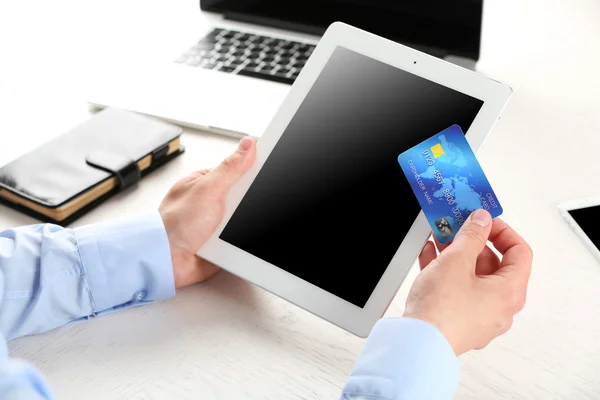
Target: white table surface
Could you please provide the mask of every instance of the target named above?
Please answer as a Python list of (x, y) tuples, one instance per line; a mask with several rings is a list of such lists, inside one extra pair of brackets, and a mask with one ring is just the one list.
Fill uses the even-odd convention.
[[(600, 399), (600, 266), (557, 214), (556, 204), (565, 200), (598, 194), (600, 138), (600, 2), (596, 0), (487, 0), (485, 9), (480, 72), (511, 85), (516, 92), (479, 157), (505, 208), (505, 217), (533, 246), (535, 258), (527, 306), (516, 318), (512, 330), (485, 349), (461, 356), (462, 377), (455, 399)], [(175, 298), (12, 341), (9, 345), (12, 356), (27, 359), (42, 370), (59, 399), (336, 399), (362, 345), (363, 341), (225, 272), (208, 282), (179, 291)], [(179, 52), (194, 41), (201, 19), (196, 0), (53, 0), (0, 1), (0, 165), (5, 163), (87, 118), (88, 112), (83, 86), (95, 77), (91, 71), (98, 61), (132, 56), (153, 58), (165, 50)], [(75, 223), (79, 225), (155, 209), (172, 182), (195, 169), (214, 166), (237, 146), (234, 139), (188, 130), (182, 137), (188, 152), (141, 182), (137, 189), (118, 195)], [(0, 205), (0, 229), (37, 221)], [(417, 272), (414, 267), (387, 313), (391, 316), (401, 315), (407, 291)], [(181, 49), (172, 49), (173, 37), (181, 37)]]

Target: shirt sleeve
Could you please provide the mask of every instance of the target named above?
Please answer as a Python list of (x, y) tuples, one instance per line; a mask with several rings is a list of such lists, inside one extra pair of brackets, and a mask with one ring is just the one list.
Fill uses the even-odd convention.
[(433, 326), (421, 320), (408, 318), (383, 318), (375, 325), (366, 343), (344, 388), (341, 396), (341, 400), (451, 400), (459, 382), (459, 364), (453, 350), (442, 333)]
[(50, 224), (36, 225), (0, 231), (0, 398), (4, 400), (23, 399), (53, 399), (40, 374), (32, 367), (26, 363), (8, 358), (6, 341), (16, 337), (43, 332), (67, 323), (172, 296), (175, 291), (169, 244), (160, 214), (155, 213), (73, 229), (66, 229)]

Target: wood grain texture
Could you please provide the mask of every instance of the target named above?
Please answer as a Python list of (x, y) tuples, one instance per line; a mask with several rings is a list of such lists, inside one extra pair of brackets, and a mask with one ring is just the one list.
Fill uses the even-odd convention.
[[(461, 356), (462, 379), (454, 399), (553, 399), (600, 399), (600, 266), (557, 214), (556, 204), (569, 199), (599, 194), (597, 153), (600, 146), (600, 52), (600, 3), (596, 0), (509, 0), (486, 1), (480, 72), (513, 86), (515, 95), (478, 156), (505, 210), (505, 218), (533, 245), (534, 265), (526, 308), (516, 318), (512, 329), (485, 349)], [(69, 325), (38, 336), (17, 339), (8, 344), (12, 356), (30, 360), (42, 370), (59, 399), (73, 400), (108, 399), (336, 399), (364, 341), (229, 274), (223, 272), (210, 281), (178, 292), (176, 298)], [(13, 112), (0, 114), (2, 144), (9, 139), (11, 146), (0, 146), (0, 164), (8, 161), (31, 147), (81, 121), (86, 115), (85, 92), (79, 83), (91, 78), (86, 69), (99, 53), (117, 58), (137, 50), (145, 55), (170, 43), (166, 33), (192, 38), (199, 19), (196, 1), (105, 0), (100, 2), (26, 0), (0, 3), (0, 37), (12, 37), (12, 41), (1, 41), (4, 73), (0, 77), (0, 93), (11, 93), (9, 100), (0, 100), (0, 106)], [(187, 130), (181, 139), (188, 151), (141, 182), (137, 188), (119, 194), (78, 221), (79, 225), (155, 209), (173, 181), (192, 171), (213, 166), (235, 149), (236, 140)], [(0, 228), (37, 222), (0, 205)], [(401, 316), (407, 291), (417, 272), (414, 267), (387, 313), (391, 316)], [(39, 32), (44, 32), (44, 41), (52, 46), (39, 46)], [(111, 32), (102, 27), (109, 20)], [(131, 30), (131, 20), (135, 20), (137, 29)], [(180, 50), (190, 44), (183, 39)], [(39, 69), (39, 59), (48, 61)], [(30, 118), (28, 112), (45, 118)]]

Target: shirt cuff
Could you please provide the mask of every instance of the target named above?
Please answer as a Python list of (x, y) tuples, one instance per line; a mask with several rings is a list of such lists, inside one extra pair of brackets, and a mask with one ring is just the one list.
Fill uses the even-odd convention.
[(141, 304), (149, 301), (171, 297), (175, 294), (174, 278), (169, 244), (163, 222), (158, 212), (142, 215), (131, 218), (90, 225), (74, 229), (84, 273), (89, 285), (95, 314), (120, 306)]
[(371, 333), (344, 388), (343, 394), (346, 398), (365, 397), (400, 400), (448, 400), (452, 398), (458, 385), (460, 371), (458, 360), (447, 340), (440, 331), (428, 323), (417, 319), (407, 318), (385, 318), (378, 321)]

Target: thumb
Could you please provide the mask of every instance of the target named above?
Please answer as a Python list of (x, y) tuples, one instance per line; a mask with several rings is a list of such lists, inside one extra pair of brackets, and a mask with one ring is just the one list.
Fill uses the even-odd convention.
[(491, 231), (492, 223), (491, 225), (492, 218), (489, 212), (482, 209), (478, 209), (471, 214), (460, 229), (452, 243), (448, 248), (454, 253), (459, 253), (463, 256), (475, 260), (484, 249)]
[(210, 173), (211, 177), (215, 179), (219, 188), (227, 190), (248, 170), (254, 161), (256, 156), (256, 145), (255, 140), (250, 137), (245, 137), (240, 140), (237, 150), (225, 160)]

